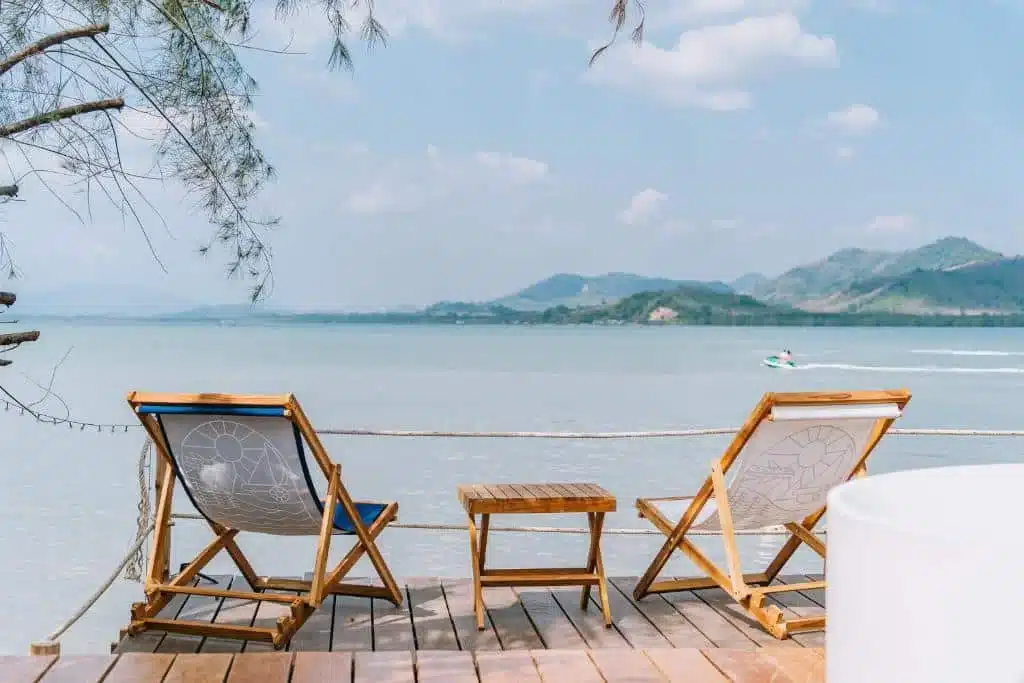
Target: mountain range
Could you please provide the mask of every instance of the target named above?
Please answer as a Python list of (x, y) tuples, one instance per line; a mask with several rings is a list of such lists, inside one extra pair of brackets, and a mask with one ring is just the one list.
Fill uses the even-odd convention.
[[(647, 322), (657, 319), (693, 322), (734, 319), (738, 316), (768, 321), (786, 320), (798, 325), (803, 320), (831, 320), (836, 316), (1024, 316), (1024, 258), (1001, 254), (962, 237), (947, 237), (905, 252), (847, 248), (814, 262), (798, 266), (774, 277), (752, 272), (730, 282), (674, 279), (616, 272), (593, 276), (559, 273), (501, 298), (479, 302), (443, 301), (420, 310), (373, 313), (299, 312), (240, 304), (187, 307), (165, 300), (147, 309), (140, 300), (123, 301), (102, 311), (73, 309), (66, 297), (48, 296), (33, 303), (31, 297), (19, 297), (18, 314), (30, 315), (47, 306), (59, 317), (80, 316), (124, 317), (183, 321), (248, 320), (441, 322), (467, 320), (499, 322)], [(79, 290), (75, 302), (86, 296)]]
[[(664, 306), (676, 311), (707, 307), (748, 311), (755, 308), (805, 311), (811, 313), (876, 313), (918, 315), (1024, 314), (1024, 260), (991, 250), (962, 237), (947, 237), (914, 249), (899, 252), (846, 248), (818, 261), (795, 267), (775, 277), (751, 272), (731, 282), (678, 280), (622, 273), (593, 276), (560, 273), (511, 295), (483, 303), (443, 302), (424, 309), (424, 315), (478, 315), (496, 311), (542, 311), (555, 308), (617, 310), (628, 320), (644, 313), (630, 307), (641, 300), (653, 308)], [(665, 294), (670, 294), (674, 306), (667, 306)]]

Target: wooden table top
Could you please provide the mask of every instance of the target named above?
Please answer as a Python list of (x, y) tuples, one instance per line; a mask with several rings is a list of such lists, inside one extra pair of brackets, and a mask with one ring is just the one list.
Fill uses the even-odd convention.
[(458, 486), (458, 496), (466, 511), (471, 514), (602, 512), (613, 512), (617, 509), (615, 496), (595, 483), (545, 483), (507, 484), (471, 484)]

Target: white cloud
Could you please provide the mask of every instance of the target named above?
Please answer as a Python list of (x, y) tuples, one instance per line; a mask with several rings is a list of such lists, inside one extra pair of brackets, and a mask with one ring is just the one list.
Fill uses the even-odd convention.
[(877, 216), (865, 226), (865, 231), (870, 233), (883, 234), (901, 233), (910, 230), (914, 225), (914, 220), (912, 216), (906, 215), (886, 215), (882, 216)]
[(841, 146), (837, 148), (836, 153), (837, 158), (841, 160), (849, 160), (855, 156), (855, 148), (848, 146)]
[[(489, 21), (556, 13), (562, 11), (572, 12), (568, 16), (578, 16), (580, 12), (592, 11), (592, 4), (586, 0), (392, 0), (375, 3), (374, 15), (387, 31), (389, 38), (401, 38), (417, 30), (443, 40), (456, 41), (468, 39), (476, 27)], [(307, 51), (328, 41), (332, 35), (330, 25), (324, 20), (323, 11), (315, 4), (279, 19), (270, 2), (253, 13), (254, 24), (262, 35), (270, 37), (278, 48), (286, 42), (292, 50)], [(352, 27), (351, 34), (354, 40), (365, 17), (366, 3), (361, 1), (358, 5), (347, 10), (346, 19)], [(606, 10), (600, 10), (598, 16), (602, 16)]]
[(510, 191), (524, 186), (541, 184), (549, 175), (549, 167), (545, 162), (504, 153), (483, 152), (467, 155), (445, 153), (434, 144), (427, 144), (423, 154), (394, 163), (380, 165), (376, 172), (368, 171), (368, 181), (351, 191), (342, 201), (340, 207), (343, 212), (364, 215), (377, 215), (410, 211), (458, 195), (475, 195), (479, 193)]
[(647, 24), (652, 27), (673, 26), (684, 24), (705, 23), (712, 20), (728, 16), (770, 14), (799, 11), (807, 5), (808, 0), (685, 0), (661, 6), (647, 14)]
[(845, 109), (828, 113), (827, 122), (844, 134), (851, 135), (861, 135), (869, 133), (880, 124), (881, 118), (878, 110), (863, 104), (853, 104)]
[(549, 169), (546, 163), (532, 159), (490, 152), (478, 152), (475, 158), (481, 166), (501, 172), (514, 182), (526, 183), (539, 181), (547, 175)]
[(660, 206), (669, 196), (653, 188), (646, 188), (633, 196), (628, 207), (618, 214), (620, 221), (626, 224), (631, 225), (642, 222), (650, 218), (659, 210)]
[(675, 105), (695, 106), (716, 110), (729, 110), (749, 107), (751, 97), (743, 85), (750, 80), (787, 66), (834, 67), (839, 63), (833, 38), (807, 33), (793, 13), (779, 13), (774, 15), (747, 17), (733, 23), (701, 27), (683, 32), (675, 46), (668, 50), (646, 42), (639, 46), (625, 44), (612, 49), (602, 56), (584, 77), (591, 82), (642, 91)]

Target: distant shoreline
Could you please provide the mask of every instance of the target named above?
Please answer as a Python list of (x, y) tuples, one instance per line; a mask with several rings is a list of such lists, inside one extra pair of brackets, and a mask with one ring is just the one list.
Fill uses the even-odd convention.
[(698, 320), (678, 320), (662, 322), (627, 321), (613, 320), (575, 321), (543, 320), (539, 314), (524, 313), (520, 318), (511, 319), (488, 316), (476, 316), (405, 314), (369, 314), (365, 313), (343, 314), (262, 314), (244, 317), (224, 318), (191, 316), (30, 315), (19, 316), (22, 322), (43, 321), (70, 323), (154, 325), (196, 325), (226, 327), (249, 327), (303, 325), (357, 325), (430, 326), (575, 327), (633, 327), (648, 328), (687, 327), (862, 328), (1024, 328), (1024, 315), (938, 315), (810, 313), (803, 312), (790, 316), (737, 316), (726, 319)]

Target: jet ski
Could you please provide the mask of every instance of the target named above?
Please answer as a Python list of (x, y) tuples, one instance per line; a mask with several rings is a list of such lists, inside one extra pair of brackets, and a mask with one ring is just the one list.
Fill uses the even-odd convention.
[(776, 368), (795, 368), (797, 367), (796, 363), (792, 360), (791, 354), (788, 350), (783, 353), (771, 355), (767, 357), (762, 361), (765, 366)]

